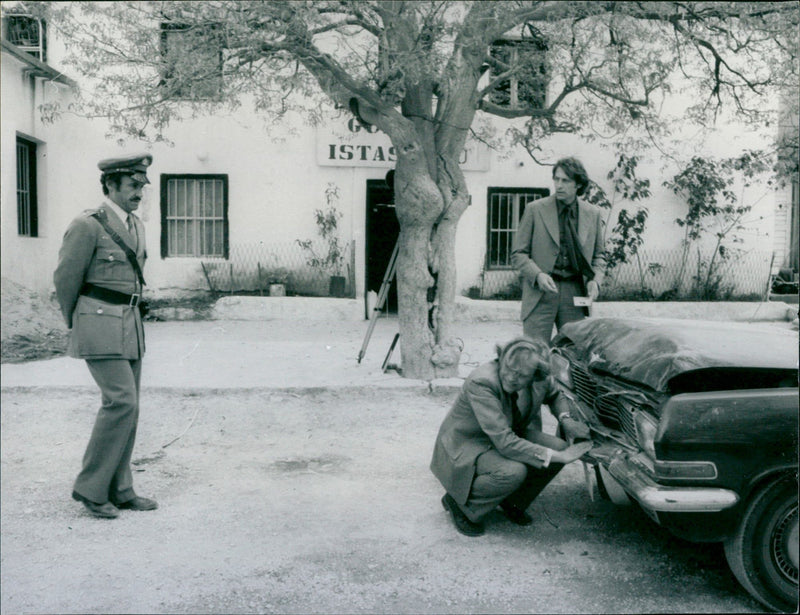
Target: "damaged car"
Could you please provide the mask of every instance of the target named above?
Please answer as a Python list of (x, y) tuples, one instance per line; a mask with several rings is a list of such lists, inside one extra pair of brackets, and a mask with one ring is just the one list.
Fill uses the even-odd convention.
[(798, 599), (798, 333), (770, 326), (684, 320), (591, 318), (565, 325), (553, 343), (553, 368), (563, 389), (572, 402), (573, 414), (589, 424), (595, 446), (583, 459), (594, 467), (600, 495), (618, 504), (635, 502), (656, 522), (683, 539), (700, 542), (723, 542), (727, 561), (737, 579), (752, 596), (772, 610), (796, 612)]

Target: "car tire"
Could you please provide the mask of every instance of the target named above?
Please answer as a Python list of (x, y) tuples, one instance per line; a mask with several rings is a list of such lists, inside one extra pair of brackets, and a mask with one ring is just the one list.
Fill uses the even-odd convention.
[(730, 567), (737, 579), (753, 597), (772, 610), (784, 612), (796, 612), (798, 607), (798, 487), (796, 481), (785, 478), (772, 483), (757, 493), (748, 504), (736, 533), (724, 542), (725, 555)]

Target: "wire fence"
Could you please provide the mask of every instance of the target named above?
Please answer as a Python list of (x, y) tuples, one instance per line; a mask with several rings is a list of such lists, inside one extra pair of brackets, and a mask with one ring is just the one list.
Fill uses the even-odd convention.
[[(629, 262), (620, 264), (607, 274), (602, 293), (604, 299), (712, 299), (753, 298), (763, 296), (771, 279), (772, 252), (752, 251), (739, 254), (717, 262), (709, 279), (707, 259), (695, 253), (676, 250), (643, 250)], [(295, 242), (263, 243), (244, 243), (231, 246), (229, 259), (206, 259), (201, 262), (202, 274), (210, 291), (218, 293), (244, 293), (266, 295), (283, 293), (287, 295), (355, 297), (355, 241), (351, 241), (347, 251), (344, 265), (338, 273), (308, 265), (309, 253)], [(465, 293), (472, 298), (514, 300), (521, 298), (521, 287), (517, 273), (511, 269), (484, 271)], [(332, 274), (337, 274), (339, 280), (331, 281)]]
[[(680, 249), (668, 250), (643, 250), (629, 262), (621, 264), (608, 272), (602, 290), (603, 299), (625, 299), (725, 299), (744, 298), (753, 299), (764, 295), (771, 280), (772, 253), (767, 251), (752, 251), (734, 255), (714, 262), (711, 276), (708, 275), (709, 263), (706, 257), (690, 251), (684, 254)], [(518, 299), (522, 296), (518, 274), (512, 269), (484, 271), (466, 293), (469, 297), (487, 299)]]
[[(287, 295), (355, 297), (354, 259), (356, 242), (352, 240), (345, 256), (345, 263), (339, 272), (308, 265), (309, 253), (295, 242), (268, 243), (242, 243), (231, 246), (228, 259), (206, 259), (201, 262), (202, 271), (210, 291), (218, 293), (248, 293), (264, 295)], [(323, 252), (321, 244), (319, 248), (318, 253)]]

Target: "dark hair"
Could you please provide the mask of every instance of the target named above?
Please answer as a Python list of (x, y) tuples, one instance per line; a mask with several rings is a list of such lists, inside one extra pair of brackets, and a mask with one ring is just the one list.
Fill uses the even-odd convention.
[(112, 184), (116, 189), (119, 189), (121, 182), (122, 177), (130, 174), (116, 172), (118, 173), (114, 173), (102, 174), (100, 178), (103, 194), (107, 196), (109, 193), (107, 186), (108, 183)]
[(559, 168), (571, 179), (576, 182), (577, 188), (576, 194), (579, 196), (583, 195), (589, 183), (589, 177), (582, 163), (577, 158), (571, 157), (559, 159), (553, 168), (553, 177)]

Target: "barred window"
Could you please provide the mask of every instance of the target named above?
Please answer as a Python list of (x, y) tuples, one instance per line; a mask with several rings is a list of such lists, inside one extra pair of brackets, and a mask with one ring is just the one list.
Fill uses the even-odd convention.
[(530, 202), (548, 195), (550, 189), (542, 188), (489, 188), (487, 202), (488, 206), (487, 227), (487, 269), (511, 269), (511, 254), (514, 236), (526, 205)]
[(161, 257), (228, 257), (228, 175), (161, 175)]
[(545, 59), (545, 55), (548, 48), (545, 38), (539, 31), (532, 27), (527, 27), (524, 36), (518, 39), (499, 39), (490, 46), (489, 53), (494, 63), (489, 72), (490, 76), (513, 70), (514, 76), (497, 84), (489, 94), (489, 101), (500, 106), (516, 108), (543, 109), (546, 104), (546, 91), (550, 80)]
[(21, 236), (38, 237), (37, 173), (36, 169), (37, 147), (36, 143), (17, 136), (16, 142), (17, 202), (18, 234)]
[(44, 21), (27, 14), (8, 11), (2, 18), (3, 38), (20, 49), (30, 54), (42, 62), (46, 62), (46, 26)]

